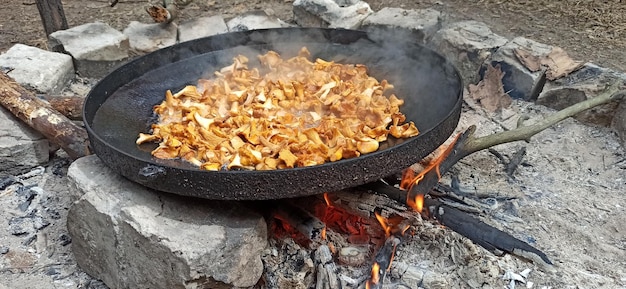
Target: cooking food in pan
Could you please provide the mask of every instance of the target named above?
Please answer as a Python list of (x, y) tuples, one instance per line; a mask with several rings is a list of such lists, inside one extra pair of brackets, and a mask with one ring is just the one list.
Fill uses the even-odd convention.
[(159, 146), (152, 151), (152, 155), (161, 159), (181, 158), (205, 170), (269, 170), (311, 166), (348, 158), (352, 158), (378, 150), (380, 142), (386, 141), (389, 135), (396, 138), (408, 138), (418, 135), (418, 130), (413, 122), (405, 122), (406, 116), (400, 112), (400, 106), (405, 102), (389, 91), (394, 87), (386, 80), (380, 81), (369, 75), (367, 67), (362, 64), (344, 64), (318, 59), (311, 61), (309, 52), (304, 46), (295, 57), (284, 59), (276, 52), (271, 50), (259, 57), (261, 67), (248, 67), (249, 59), (241, 54), (235, 57), (232, 64), (214, 73), (216, 77), (209, 79), (200, 79), (197, 86), (187, 86), (175, 94), (168, 90), (165, 94), (165, 100), (153, 108), (160, 120), (151, 126), (151, 133), (140, 133), (136, 143), (141, 144), (147, 142), (159, 142)]

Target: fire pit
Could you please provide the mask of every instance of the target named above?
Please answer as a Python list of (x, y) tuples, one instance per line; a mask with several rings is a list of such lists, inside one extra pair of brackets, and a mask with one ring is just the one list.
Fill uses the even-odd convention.
[[(401, 208), (381, 215), (383, 209), (372, 203), (372, 210), (357, 214), (334, 204), (326, 194), (323, 199), (312, 197), (293, 200), (270, 201), (269, 211), (264, 210), (276, 236), (289, 236), (313, 247), (316, 255), (318, 284), (331, 284), (329, 288), (339, 288), (340, 281), (334, 272), (333, 254), (339, 254), (340, 261), (362, 268), (366, 259), (375, 258), (372, 265), (364, 265), (371, 271), (366, 288), (381, 288), (385, 274), (390, 271), (395, 253), (411, 223), (421, 219), (419, 214), (433, 218), (493, 252), (508, 252), (545, 264), (552, 264), (544, 253), (504, 232), (483, 223), (449, 204), (443, 203), (430, 191), (449, 168), (460, 159), (474, 152), (499, 143), (494, 138), (479, 142), (472, 138), (474, 130), (470, 129), (452, 140), (432, 157), (415, 176), (410, 169), (400, 178), (384, 180), (423, 159), (448, 139), (459, 121), (461, 98), (461, 81), (454, 67), (438, 54), (417, 44), (392, 37), (347, 30), (299, 29), (274, 29), (225, 34), (181, 44), (144, 56), (122, 67), (103, 79), (91, 92), (85, 102), (84, 118), (93, 149), (106, 165), (132, 181), (160, 191), (207, 199), (232, 200), (272, 200), (317, 195), (352, 188), (363, 194), (377, 193), (397, 201)], [(194, 84), (208, 72), (218, 70), (240, 53), (251, 58), (272, 49), (289, 58), (302, 47), (307, 47), (315, 58), (366, 65), (372, 75), (380, 79), (387, 79), (394, 84), (395, 93), (406, 101), (401, 110), (420, 128), (421, 134), (408, 140), (392, 139), (382, 143), (378, 151), (355, 158), (309, 167), (268, 171), (202, 171), (183, 161), (155, 159), (150, 153), (155, 146), (134, 145), (137, 135), (148, 130), (154, 119), (152, 107), (162, 101), (164, 91), (170, 89), (176, 91), (187, 85)], [(329, 223), (346, 236), (342, 241), (326, 241)], [(361, 245), (361, 249), (348, 246), (336, 252), (334, 244), (346, 243)], [(439, 196), (457, 198), (453, 191), (439, 188)], [(266, 286), (278, 286), (269, 274)], [(531, 127), (530, 135), (541, 131)]]

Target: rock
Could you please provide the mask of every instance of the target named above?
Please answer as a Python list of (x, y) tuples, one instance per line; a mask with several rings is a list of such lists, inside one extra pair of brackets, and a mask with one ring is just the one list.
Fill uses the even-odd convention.
[(39, 133), (18, 119), (2, 106), (0, 106), (0, 175), (16, 175), (29, 168), (48, 162), (49, 158), (49, 141)]
[(71, 57), (61, 53), (52, 52), (21, 44), (15, 44), (5, 53), (0, 56), (0, 68), (21, 85), (34, 90), (40, 93), (49, 94), (57, 94), (64, 88), (75, 75), (74, 68)]
[(487, 59), (500, 47), (508, 43), (507, 39), (492, 32), (488, 26), (484, 23), (475, 21), (463, 21), (450, 24), (437, 32), (433, 38), (432, 44), (437, 50), (454, 63), (455, 66), (459, 69), (465, 85), (478, 83), (479, 78), (479, 70), (483, 63)]
[[(600, 67), (591, 63), (584, 65), (581, 69), (563, 78), (547, 82), (536, 103), (542, 105), (558, 110), (560, 110), (569, 106), (593, 97), (604, 91), (610, 84), (617, 80), (626, 81), (626, 74), (613, 71), (609, 69)], [(575, 116), (576, 119), (585, 123), (606, 126), (610, 126), (619, 104), (616, 101), (584, 111)]]
[(531, 95), (533, 87), (537, 84), (541, 76), (541, 72), (532, 72), (525, 67), (517, 58), (514, 53), (514, 49), (522, 49), (537, 57), (550, 53), (552, 46), (536, 42), (532, 40), (522, 37), (516, 37), (498, 49), (487, 62), (495, 67), (498, 63), (505, 74), (502, 80), (504, 88), (511, 97), (521, 99), (528, 101), (534, 101), (537, 95)]
[(50, 34), (49, 38), (50, 46), (53, 51), (60, 51), (65, 52), (73, 57), (75, 66), (78, 73), (82, 76), (87, 77), (98, 78), (103, 76), (120, 64), (129, 56), (129, 41), (127, 36), (116, 30), (104, 23), (98, 22), (80, 25), (66, 30), (60, 30)]
[(191, 40), (210, 36), (214, 35), (228, 32), (228, 28), (223, 18), (219, 16), (214, 16), (202, 17), (191, 19), (180, 23), (178, 30), (178, 38), (179, 42), (183, 42)]
[(375, 30), (383, 30), (383, 32), (391, 30), (395, 33), (398, 31), (406, 31), (419, 43), (424, 43), (426, 39), (430, 39), (441, 27), (441, 13), (435, 9), (408, 10), (397, 8), (386, 7), (372, 14), (363, 21), (361, 28), (368, 31)]
[[(293, 4), (293, 10), (295, 22), (300, 26), (309, 27), (327, 27), (336, 28), (357, 29), (366, 17), (367, 18), (373, 12), (368, 4), (363, 1), (340, 1), (336, 2), (332, 0), (295, 0)], [(338, 2), (345, 4), (354, 3), (348, 6), (340, 6)]]
[(246, 13), (229, 20), (226, 24), (229, 31), (233, 32), (240, 31), (244, 31), (258, 29), (263, 29), (274, 28), (287, 27), (288, 25), (282, 21), (277, 18), (270, 16), (263, 11), (255, 11), (253, 12)]
[(78, 264), (85, 272), (101, 280), (111, 288), (217, 288), (250, 287), (257, 283), (263, 271), (261, 254), (267, 243), (267, 228), (263, 217), (237, 202), (204, 200), (174, 195), (151, 190), (129, 181), (106, 167), (97, 156), (88, 156), (77, 160), (70, 167), (68, 173), (72, 188), (73, 197), (80, 197), (69, 210), (67, 223), (72, 242), (72, 249)]
[(147, 53), (155, 51), (162, 48), (176, 44), (178, 30), (176, 25), (172, 23), (154, 23), (148, 24), (135, 21), (133, 21), (124, 29), (123, 34), (127, 36), (129, 40), (130, 49), (142, 53)]

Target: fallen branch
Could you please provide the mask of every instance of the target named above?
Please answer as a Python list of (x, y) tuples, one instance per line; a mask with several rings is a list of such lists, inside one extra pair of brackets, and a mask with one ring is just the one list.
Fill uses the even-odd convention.
[(46, 102), (36, 97), (29, 91), (20, 85), (4, 73), (0, 72), (0, 104), (6, 108), (13, 114), (46, 137), (49, 141), (58, 145), (73, 159), (76, 159), (86, 155), (90, 154), (88, 136), (85, 130), (55, 110)]
[(470, 126), (466, 131), (462, 133), (454, 144), (450, 152), (441, 162), (438, 167), (438, 171), (433, 169), (425, 173), (422, 179), (411, 188), (408, 197), (412, 198), (419, 194), (425, 194), (431, 191), (434, 186), (439, 182), (440, 175), (446, 172), (461, 159), (475, 152), (489, 148), (496, 145), (517, 141), (529, 141), (532, 136), (567, 118), (571, 117), (585, 110), (604, 104), (624, 98), (626, 94), (626, 90), (619, 90), (621, 83), (616, 83), (607, 89), (606, 91), (595, 97), (570, 106), (551, 115), (534, 124), (526, 126), (520, 126), (514, 130), (505, 131), (482, 137), (474, 137), (476, 126)]

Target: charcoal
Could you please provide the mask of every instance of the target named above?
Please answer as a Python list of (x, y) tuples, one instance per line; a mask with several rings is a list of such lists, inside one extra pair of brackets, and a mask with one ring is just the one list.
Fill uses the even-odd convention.
[(22, 235), (28, 233), (28, 231), (25, 227), (26, 225), (24, 221), (24, 217), (14, 217), (9, 220), (9, 233), (16, 236)]
[(25, 212), (31, 204), (35, 196), (37, 196), (37, 192), (31, 188), (35, 187), (33, 185), (29, 186), (22, 186), (17, 189), (15, 193), (19, 198), (19, 202), (18, 209), (21, 211)]
[(14, 177), (12, 176), (8, 176), (0, 179), (0, 190), (4, 190), (5, 189), (9, 186), (19, 181)]
[(68, 235), (64, 233), (59, 236), (59, 242), (61, 246), (65, 246), (71, 243), (71, 237)]

